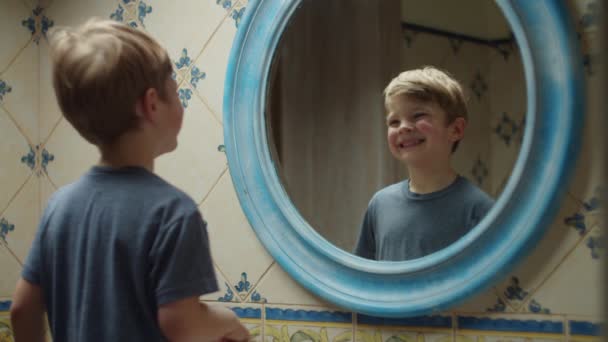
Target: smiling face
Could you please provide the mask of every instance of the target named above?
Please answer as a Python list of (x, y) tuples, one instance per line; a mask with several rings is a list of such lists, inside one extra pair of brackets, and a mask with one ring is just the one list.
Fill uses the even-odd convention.
[(465, 118), (459, 117), (452, 122), (448, 124), (446, 112), (435, 102), (425, 102), (406, 95), (397, 95), (387, 99), (387, 116), (386, 120), (388, 128), (387, 136), (389, 148), (392, 154), (396, 159), (406, 163), (410, 166), (419, 166), (432, 165), (443, 162), (449, 162), (453, 144), (463, 138), (466, 123)]

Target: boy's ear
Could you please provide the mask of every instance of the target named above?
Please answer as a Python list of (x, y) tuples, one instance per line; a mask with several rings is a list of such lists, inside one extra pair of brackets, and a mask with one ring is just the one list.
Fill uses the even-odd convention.
[(467, 123), (466, 119), (462, 117), (457, 117), (450, 125), (449, 134), (450, 132), (450, 139), (454, 142), (459, 141), (464, 137), (464, 133)]
[(160, 100), (159, 95), (157, 90), (153, 88), (148, 88), (145, 92), (143, 96), (137, 101), (136, 106), (136, 115), (142, 119), (154, 123), (157, 121), (158, 105)]

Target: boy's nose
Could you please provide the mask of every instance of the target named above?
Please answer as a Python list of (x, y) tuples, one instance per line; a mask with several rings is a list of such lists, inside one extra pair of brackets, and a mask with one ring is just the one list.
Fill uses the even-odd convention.
[(413, 129), (413, 124), (409, 122), (405, 121), (400, 125), (399, 130), (399, 131), (406, 132), (411, 132)]

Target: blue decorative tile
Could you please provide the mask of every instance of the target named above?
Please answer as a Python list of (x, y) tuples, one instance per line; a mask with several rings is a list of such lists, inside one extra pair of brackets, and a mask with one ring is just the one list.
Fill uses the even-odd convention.
[(497, 303), (492, 307), (485, 310), (488, 312), (505, 312), (506, 310), (506, 306), (503, 300), (499, 298), (498, 299)]
[(569, 321), (570, 335), (596, 336), (601, 336), (604, 327), (600, 324), (583, 321)]
[(503, 142), (508, 146), (510, 146), (513, 137), (519, 132), (520, 128), (515, 120), (509, 117), (509, 115), (505, 112), (503, 112), (501, 117), (498, 123), (494, 129), (494, 133), (496, 133)]
[(301, 321), (312, 322), (329, 322), (352, 323), (352, 314), (348, 312), (327, 311), (301, 310), (274, 308), (266, 307), (265, 310), (267, 320)]
[(597, 1), (590, 1), (587, 5), (580, 20), (581, 27), (584, 29), (588, 29), (591, 27), (597, 26), (599, 21), (599, 5)]
[(506, 319), (476, 318), (478, 317), (458, 317), (458, 329), (465, 329), (491, 331), (518, 332), (541, 333), (549, 333), (564, 334), (564, 327), (562, 322), (558, 321), (546, 321), (528, 320)]
[(481, 186), (483, 182), (488, 175), (488, 169), (484, 162), (481, 160), (480, 156), (478, 156), (472, 168), (471, 172), (473, 176), (477, 183)]
[(241, 272), (241, 279), (235, 287), (235, 288), (239, 293), (242, 292), (248, 292), (251, 287), (251, 283), (247, 280), (247, 275), (244, 271), (242, 274)]
[(38, 6), (32, 11), (32, 15), (28, 18), (22, 21), (22, 26), (26, 27), (30, 31), (32, 35), (33, 41), (38, 44), (42, 36), (46, 37), (47, 32), (55, 23), (43, 14), (44, 10), (42, 7)]
[(582, 201), (581, 209), (577, 212), (569, 216), (564, 219), (564, 223), (569, 226), (577, 230), (581, 236), (585, 235), (591, 227), (587, 227), (585, 220), (586, 216), (590, 214), (595, 214), (601, 205), (601, 198), (602, 188), (598, 186), (594, 189), (594, 193), (592, 197), (586, 201)]
[(246, 318), (253, 319), (261, 319), (261, 309), (257, 308), (245, 308), (233, 307), (235, 308), (231, 308), (231, 309), (238, 317), (242, 319)]
[(183, 107), (186, 108), (188, 107), (188, 102), (191, 100), (192, 96), (192, 90), (188, 88), (180, 88), (178, 91), (179, 98), (181, 102)]
[(230, 287), (229, 284), (225, 283), (226, 288), (226, 292), (223, 296), (218, 298), (218, 301), (223, 302), (230, 302), (234, 301), (234, 293)]
[(225, 153), (225, 146), (226, 145), (222, 144), (217, 146), (219, 147), (217, 148), (219, 152)]
[(528, 305), (528, 310), (533, 313), (549, 314), (552, 312), (547, 308), (545, 308), (539, 303), (535, 300), (534, 299), (530, 301)]
[(231, 14), (231, 18), (235, 21), (235, 25), (238, 29), (241, 20), (245, 11), (245, 7), (243, 7), (239, 9), (234, 9)]
[(604, 234), (601, 234), (597, 236), (592, 236), (588, 238), (586, 242), (586, 246), (590, 249), (592, 258), (598, 260), (605, 254), (606, 239)]
[(400, 326), (421, 327), (444, 328), (452, 328), (452, 318), (449, 316), (423, 316), (404, 318), (388, 318), (369, 316), (361, 314), (357, 314), (357, 323), (361, 324), (379, 326)]
[(54, 161), (55, 157), (44, 148), (41, 150), (39, 144), (34, 147), (30, 146), (30, 151), (25, 155), (21, 157), (21, 162), (25, 164), (39, 176), (43, 173), (48, 173), (47, 167), (50, 162)]
[(479, 71), (478, 71), (470, 85), (470, 87), (473, 92), (476, 96), (478, 100), (480, 100), (488, 89), (487, 83), (486, 82)]
[(523, 290), (520, 286), (519, 284), (519, 280), (517, 277), (513, 276), (512, 278), (511, 276), (511, 285), (510, 285), (506, 288), (504, 292), (504, 296), (508, 299), (513, 300), (523, 300), (528, 294), (528, 292)]
[(267, 301), (267, 299), (261, 296), (261, 294), (256, 291), (255, 289), (250, 298), (252, 302), (261, 303), (266, 303)]
[(9, 311), (11, 306), (11, 301), (0, 301), (0, 311)]
[(232, 1), (230, 0), (216, 0), (216, 4), (221, 5), (223, 9), (228, 9), (232, 7)]
[(12, 87), (10, 86), (4, 81), (0, 79), (0, 101), (3, 101), (6, 94), (11, 92), (12, 91)]
[(8, 222), (5, 218), (1, 218), (0, 221), (0, 239), (6, 244), (7, 244), (6, 237), (9, 233), (15, 229), (15, 225)]
[(119, 3), (117, 8), (114, 12), (110, 14), (110, 18), (119, 22), (125, 23), (132, 27), (136, 28), (140, 26), (145, 28), (145, 22), (144, 24), (145, 17), (153, 11), (152, 7), (147, 4), (143, 1), (139, 0), (123, 0)]

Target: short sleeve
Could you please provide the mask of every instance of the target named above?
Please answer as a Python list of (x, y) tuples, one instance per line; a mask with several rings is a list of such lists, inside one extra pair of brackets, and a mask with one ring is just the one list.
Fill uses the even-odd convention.
[(375, 260), (376, 258), (376, 254), (374, 230), (373, 210), (371, 202), (365, 213), (361, 227), (360, 233), (355, 247), (354, 254), (364, 258)]
[(210, 253), (209, 242), (206, 228), (206, 224), (198, 210), (194, 210), (189, 214), (181, 217), (159, 232), (151, 252), (151, 266), (150, 278), (154, 285), (157, 305), (161, 305), (192, 296), (198, 296), (218, 290), (217, 282)]

